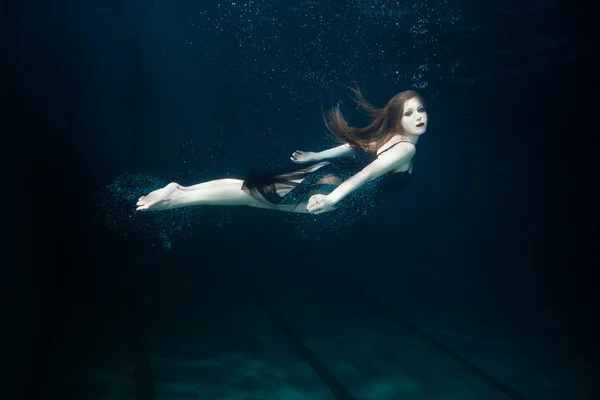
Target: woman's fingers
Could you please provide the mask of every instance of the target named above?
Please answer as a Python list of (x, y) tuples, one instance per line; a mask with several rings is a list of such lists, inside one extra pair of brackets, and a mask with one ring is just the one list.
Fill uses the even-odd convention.
[(307, 208), (307, 211), (312, 214), (320, 214), (324, 212), (324, 210), (322, 206), (318, 204), (317, 204)]
[(306, 209), (308, 212), (312, 212), (316, 204), (313, 199), (312, 197), (311, 197), (308, 202)]
[(299, 150), (296, 150), (292, 155), (290, 158), (292, 161), (297, 162), (301, 162), (302, 160), (303, 152)]
[(320, 213), (324, 212), (324, 196), (322, 195), (314, 195), (309, 198), (309, 200), (307, 206), (307, 211), (312, 214), (320, 214)]

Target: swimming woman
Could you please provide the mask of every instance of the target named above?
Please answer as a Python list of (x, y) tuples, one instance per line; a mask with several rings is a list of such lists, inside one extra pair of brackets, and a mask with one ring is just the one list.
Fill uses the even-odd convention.
[[(291, 157), (292, 163), (308, 165), (304, 168), (273, 172), (251, 171), (245, 179), (218, 179), (185, 187), (173, 182), (138, 199), (137, 211), (154, 211), (201, 205), (236, 206), (247, 206), (288, 212), (318, 214), (340, 209), (355, 209), (380, 200), (388, 193), (400, 191), (411, 182), (412, 162), (419, 137), (427, 130), (427, 116), (422, 97), (415, 91), (405, 91), (397, 94), (382, 108), (375, 107), (366, 101), (359, 90), (351, 89), (358, 103), (372, 118), (372, 122), (365, 127), (354, 127), (349, 125), (337, 106), (328, 113), (327, 128), (341, 145), (321, 152), (295, 151)], [(359, 154), (365, 155), (364, 160), (357, 162), (349, 161)]]

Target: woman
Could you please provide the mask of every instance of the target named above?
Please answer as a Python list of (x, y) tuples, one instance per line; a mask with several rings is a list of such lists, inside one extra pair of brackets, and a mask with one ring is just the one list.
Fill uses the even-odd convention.
[[(160, 210), (199, 205), (240, 205), (298, 213), (319, 214), (339, 209), (359, 210), (370, 207), (388, 193), (398, 191), (410, 183), (410, 175), (412, 171), (412, 162), (419, 136), (426, 132), (427, 116), (421, 96), (412, 90), (398, 93), (382, 108), (376, 108), (366, 101), (359, 90), (352, 89), (358, 103), (374, 120), (364, 128), (350, 127), (337, 106), (328, 114), (328, 128), (340, 146), (317, 153), (297, 151), (292, 154), (291, 159), (295, 164), (311, 164), (306, 168), (283, 173), (250, 172), (246, 180), (232, 179), (219, 179), (186, 187), (173, 183), (139, 198), (137, 211)], [(367, 157), (365, 161), (357, 161), (355, 156), (361, 154)]]

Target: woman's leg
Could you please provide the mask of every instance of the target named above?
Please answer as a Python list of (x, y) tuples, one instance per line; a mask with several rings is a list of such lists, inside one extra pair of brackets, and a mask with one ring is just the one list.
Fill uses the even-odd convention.
[(256, 199), (249, 194), (242, 190), (243, 181), (238, 179), (220, 179), (199, 184), (188, 187), (184, 187), (176, 183), (171, 183), (161, 189), (156, 190), (145, 196), (142, 196), (137, 203), (137, 210), (142, 211), (148, 210), (155, 211), (201, 205), (238, 206), (246, 206), (290, 212), (306, 213), (306, 205), (300, 205), (296, 207), (292, 205), (272, 205), (266, 204)]
[(185, 187), (180, 185), (180, 189), (186, 191), (190, 191), (212, 187), (214, 187), (218, 185), (222, 185), (226, 183), (233, 183), (237, 184), (242, 185), (242, 181), (238, 179), (226, 178), (224, 179), (218, 179), (200, 183), (193, 185)]

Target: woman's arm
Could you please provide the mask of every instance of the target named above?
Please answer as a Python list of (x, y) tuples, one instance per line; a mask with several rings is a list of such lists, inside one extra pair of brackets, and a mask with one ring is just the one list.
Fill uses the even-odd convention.
[(357, 151), (345, 144), (340, 146), (319, 152), (307, 152), (296, 150), (292, 155), (290, 159), (294, 162), (299, 164), (317, 162), (327, 159), (353, 156), (352, 155)]
[(381, 155), (376, 159), (356, 174), (345, 181), (328, 195), (315, 195), (310, 198), (307, 209), (310, 213), (317, 214), (323, 212), (329, 211), (334, 208), (337, 203), (350, 193), (369, 181), (376, 179), (386, 173), (391, 171), (408, 162), (414, 156), (416, 149), (414, 145), (407, 142), (395, 146)]
[(352, 148), (349, 145), (345, 144), (333, 148), (316, 153), (316, 154), (319, 159), (319, 161), (327, 159), (340, 158), (345, 157), (349, 157), (356, 153), (356, 150)]

